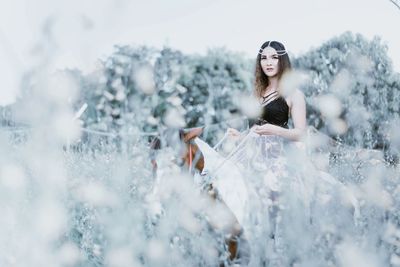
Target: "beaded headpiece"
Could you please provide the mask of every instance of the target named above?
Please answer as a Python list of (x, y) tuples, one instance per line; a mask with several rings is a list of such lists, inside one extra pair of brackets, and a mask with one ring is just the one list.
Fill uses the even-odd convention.
[[(284, 48), (283, 50), (276, 50), (276, 51), (278, 55), (278, 56), (282, 56), (288, 53), (287, 52)], [(264, 49), (268, 47), (272, 47), (271, 44), (271, 43), (275, 41), (270, 41), (267, 46), (263, 48), (261, 47), (259, 51), (260, 56), (261, 55)]]

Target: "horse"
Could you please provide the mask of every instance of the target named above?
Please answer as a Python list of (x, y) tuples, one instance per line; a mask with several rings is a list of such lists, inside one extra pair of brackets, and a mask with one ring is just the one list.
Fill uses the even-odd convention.
[[(196, 173), (202, 175), (205, 164), (204, 156), (194, 141), (196, 137), (198, 137), (204, 132), (204, 127), (195, 127), (197, 128), (183, 129), (178, 129), (178, 136), (180, 150), (178, 158), (176, 163), (181, 166), (182, 170), (187, 171), (192, 177)], [(207, 195), (211, 198), (212, 202), (223, 206), (225, 212), (227, 212), (232, 219), (232, 223), (229, 224), (227, 237), (225, 241), (229, 254), (228, 258), (230, 262), (238, 261), (239, 259), (245, 264), (248, 246), (246, 246), (247, 242), (244, 238), (242, 228), (234, 215), (218, 195), (218, 190), (211, 184), (209, 184), (206, 189)], [(161, 142), (159, 138), (156, 138), (151, 141), (150, 146), (151, 150), (155, 151), (161, 148)], [(153, 175), (156, 175), (158, 166), (155, 157), (155, 152), (153, 152), (151, 158), (151, 163), (153, 167)], [(224, 266), (224, 263), (220, 263), (220, 267)]]

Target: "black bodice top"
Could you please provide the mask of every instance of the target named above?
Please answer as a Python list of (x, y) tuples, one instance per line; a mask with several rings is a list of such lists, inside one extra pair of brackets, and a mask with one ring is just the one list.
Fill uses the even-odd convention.
[(278, 95), (277, 92), (273, 92), (265, 97), (263, 97), (262, 108), (262, 114), (255, 123), (260, 125), (268, 123), (286, 128), (288, 123), (289, 115), (289, 107), (286, 101), (283, 97)]

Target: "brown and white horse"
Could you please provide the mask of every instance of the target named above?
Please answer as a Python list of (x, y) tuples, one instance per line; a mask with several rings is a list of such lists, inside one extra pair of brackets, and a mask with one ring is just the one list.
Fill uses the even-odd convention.
[[(181, 165), (183, 169), (193, 175), (197, 172), (201, 174), (204, 168), (205, 162), (204, 157), (199, 148), (194, 141), (194, 139), (202, 134), (204, 129), (202, 126), (197, 128), (185, 129), (179, 129), (179, 139), (181, 143), (180, 145), (182, 149), (180, 155)], [(226, 205), (218, 196), (217, 190), (210, 184), (207, 189), (207, 193), (212, 200), (213, 203), (217, 205), (223, 206), (224, 212), (228, 212), (230, 220), (226, 235), (227, 237), (225, 241), (229, 254), (229, 260), (233, 261), (240, 258), (242, 254), (247, 254), (245, 246), (245, 240), (242, 235), (242, 229), (235, 216)], [(150, 145), (152, 149), (160, 149), (161, 147), (160, 139), (154, 139)], [(157, 163), (154, 156), (151, 160), (153, 167), (153, 172), (156, 176), (157, 170)], [(242, 259), (243, 263), (247, 260)], [(243, 248), (241, 248), (241, 244), (243, 244)], [(242, 251), (245, 253), (240, 253)]]

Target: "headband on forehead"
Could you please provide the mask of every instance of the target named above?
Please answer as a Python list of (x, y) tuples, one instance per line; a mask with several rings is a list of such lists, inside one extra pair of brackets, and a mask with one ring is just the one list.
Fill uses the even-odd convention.
[[(276, 50), (276, 51), (278, 55), (278, 56), (282, 56), (288, 53), (287, 52), (284, 48), (283, 50)], [(261, 55), (264, 49), (270, 47), (274, 48), (271, 45), (271, 43), (274, 41), (270, 41), (266, 47), (262, 48), (260, 48), (259, 53)]]

